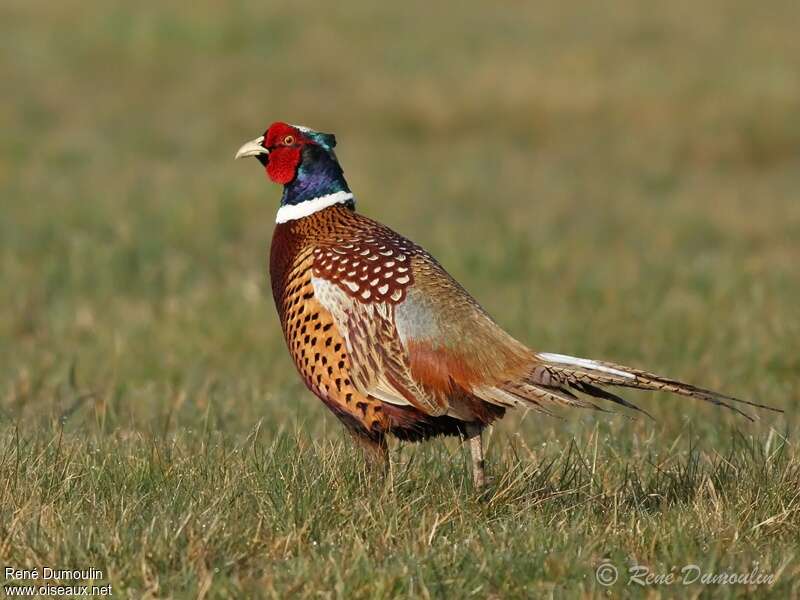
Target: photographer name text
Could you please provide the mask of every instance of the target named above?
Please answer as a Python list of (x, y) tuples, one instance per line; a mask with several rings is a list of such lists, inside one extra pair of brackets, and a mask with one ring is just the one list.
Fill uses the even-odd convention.
[(82, 569), (68, 569), (47, 567), (28, 569), (22, 569), (14, 567), (5, 567), (4, 572), (6, 581), (0, 589), (7, 596), (113, 596), (111, 583), (95, 584), (104, 580), (104, 574), (102, 570), (94, 568)]

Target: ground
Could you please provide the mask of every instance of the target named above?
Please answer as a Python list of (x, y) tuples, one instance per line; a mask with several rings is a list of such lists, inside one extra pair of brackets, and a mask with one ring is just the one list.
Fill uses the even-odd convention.
[[(0, 211), (0, 567), (100, 569), (117, 597), (478, 598), (632, 596), (683, 597), (683, 583), (662, 581), (688, 565), (705, 572), (773, 576), (772, 585), (690, 585), (689, 594), (719, 597), (800, 595), (800, 456), (796, 443), (800, 363), (800, 43), (797, 2), (638, 3), (461, 3), (458, 9), (429, 2), (266, 3), (112, 4), (91, 0), (44, 4), (10, 0), (0, 8)], [(495, 482), (483, 496), (472, 489), (466, 455), (456, 440), (393, 448), (389, 477), (366, 472), (338, 422), (301, 384), (288, 358), (270, 297), (265, 263), (279, 193), (253, 162), (233, 161), (234, 151), (277, 119), (337, 133), (337, 152), (362, 210), (425, 246), (508, 330), (537, 349), (631, 364), (784, 408), (785, 416), (763, 413), (756, 423), (688, 399), (630, 392), (656, 419), (568, 412), (561, 419), (514, 413), (488, 436), (488, 468)], [(639, 586), (641, 566), (662, 582)]]

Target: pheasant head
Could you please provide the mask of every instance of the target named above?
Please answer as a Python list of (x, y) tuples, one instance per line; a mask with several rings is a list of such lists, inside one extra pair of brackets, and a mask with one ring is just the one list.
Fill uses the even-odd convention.
[[(288, 213), (305, 212), (313, 208), (312, 212), (335, 203), (353, 203), (353, 198), (333, 149), (336, 144), (335, 135), (315, 131), (305, 127), (276, 121), (260, 136), (244, 144), (236, 153), (235, 158), (255, 157), (263, 166), (268, 177), (274, 182), (284, 186), (281, 202), (281, 211), (287, 206)], [(278, 222), (282, 222), (280, 210)]]

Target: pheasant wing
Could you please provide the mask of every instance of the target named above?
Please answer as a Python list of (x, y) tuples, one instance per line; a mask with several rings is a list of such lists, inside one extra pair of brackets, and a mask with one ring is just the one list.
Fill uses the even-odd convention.
[(410, 405), (430, 416), (448, 414), (459, 417), (465, 412), (452, 404), (467, 396), (506, 406), (520, 404), (520, 399), (493, 392), (493, 383), (522, 374), (534, 355), (494, 323), (473, 298), (423, 249), (385, 227), (375, 224), (366, 231), (357, 230), (329, 245), (316, 247), (312, 275), (315, 296), (331, 312), (338, 329), (346, 341), (351, 358), (354, 381), (361, 392), (395, 405)]

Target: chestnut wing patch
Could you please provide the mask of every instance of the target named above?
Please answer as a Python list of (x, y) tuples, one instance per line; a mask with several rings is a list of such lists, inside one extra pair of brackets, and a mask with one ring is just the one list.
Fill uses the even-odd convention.
[(380, 303), (397, 304), (404, 301), (408, 289), (414, 282), (410, 258), (421, 250), (411, 242), (396, 235), (392, 236), (382, 231), (374, 231), (367, 234), (355, 236), (351, 239), (339, 238), (332, 245), (314, 248), (313, 275), (336, 285), (349, 296), (359, 302), (370, 304)]

